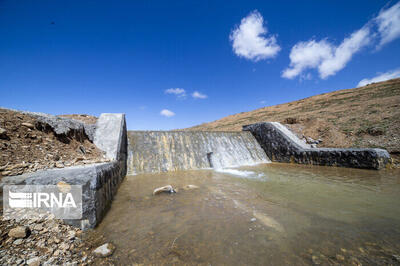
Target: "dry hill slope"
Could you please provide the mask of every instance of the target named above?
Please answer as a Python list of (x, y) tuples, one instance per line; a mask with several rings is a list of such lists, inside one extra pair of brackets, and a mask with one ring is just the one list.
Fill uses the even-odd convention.
[(209, 123), (205, 123), (185, 130), (222, 131), (240, 131), (244, 125), (265, 121), (276, 121), (286, 124), (300, 136), (305, 136), (324, 140), (319, 146), (328, 147), (375, 147), (384, 148), (393, 154), (400, 154), (400, 78), (373, 84), (362, 87), (337, 91), (314, 96), (293, 102), (262, 108), (253, 111), (236, 114)]

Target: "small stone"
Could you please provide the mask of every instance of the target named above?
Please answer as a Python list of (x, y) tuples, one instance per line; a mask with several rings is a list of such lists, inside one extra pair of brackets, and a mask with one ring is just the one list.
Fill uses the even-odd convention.
[(1, 128), (0, 129), (0, 139), (8, 139), (7, 132), (5, 129)]
[(43, 229), (43, 228), (42, 224), (37, 224), (32, 228), (37, 231), (42, 231)]
[(34, 129), (34, 125), (33, 124), (24, 122), (25, 123), (20, 124), (23, 126), (27, 127), (31, 129)]
[(107, 257), (112, 255), (115, 249), (115, 247), (110, 243), (106, 243), (96, 248), (93, 252), (95, 256), (100, 257)]
[(65, 251), (69, 249), (69, 245), (66, 243), (61, 243), (59, 247), (61, 250)]
[(23, 239), (20, 238), (20, 239), (15, 240), (13, 243), (13, 245), (20, 245), (22, 243)]
[(56, 162), (55, 166), (58, 168), (64, 168), (64, 164), (61, 162)]
[(75, 231), (71, 230), (72, 231), (68, 231), (68, 239), (71, 240), (75, 238), (76, 236), (76, 235)]
[(60, 255), (61, 253), (61, 251), (60, 250), (56, 250), (53, 254), (53, 256), (57, 256), (56, 257)]
[(340, 261), (344, 261), (345, 260), (344, 256), (340, 255), (341, 254), (336, 254), (336, 259)]
[(396, 254), (392, 255), (394, 259), (400, 262), (400, 255), (394, 255)]
[(9, 231), (8, 235), (13, 238), (24, 238), (30, 235), (30, 231), (29, 227), (25, 226), (19, 226), (15, 228), (14, 228)]
[(256, 221), (256, 218), (250, 218), (252, 219), (249, 221), (254, 222)]
[(39, 266), (40, 264), (40, 259), (39, 257), (35, 257), (31, 259), (30, 259), (26, 262), (28, 266)]

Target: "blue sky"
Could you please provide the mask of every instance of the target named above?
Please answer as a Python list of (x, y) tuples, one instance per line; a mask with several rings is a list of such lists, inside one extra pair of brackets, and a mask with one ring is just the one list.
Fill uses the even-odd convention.
[(129, 129), (168, 129), (183, 128), (218, 119), (228, 115), (286, 102), (334, 90), (355, 87), (362, 80), (382, 75), (386, 77), (400, 75), (400, 4), (394, 1), (180, 1), (0, 1), (0, 106), (22, 110), (37, 111), (54, 114), (81, 113), (97, 115), (103, 112), (126, 112)]

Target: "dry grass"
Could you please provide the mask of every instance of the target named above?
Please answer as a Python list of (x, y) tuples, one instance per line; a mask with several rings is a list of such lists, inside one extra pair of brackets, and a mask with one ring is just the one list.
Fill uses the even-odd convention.
[(360, 88), (348, 89), (318, 95), (292, 102), (258, 109), (253, 111), (232, 115), (209, 123), (205, 123), (185, 130), (218, 131), (240, 131), (244, 125), (265, 121), (277, 121), (289, 125), (299, 136), (303, 135), (318, 139), (323, 139), (321, 146), (328, 147), (373, 147), (384, 148), (393, 153), (400, 153), (400, 78), (368, 85)]

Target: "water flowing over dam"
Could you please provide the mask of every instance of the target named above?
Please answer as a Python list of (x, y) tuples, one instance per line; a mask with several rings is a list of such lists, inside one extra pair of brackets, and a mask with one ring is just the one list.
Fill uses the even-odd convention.
[(223, 168), (257, 164), (270, 162), (264, 151), (250, 132), (193, 132), (171, 131), (128, 131), (128, 175), (143, 173), (152, 173), (181, 170), (216, 168)]

